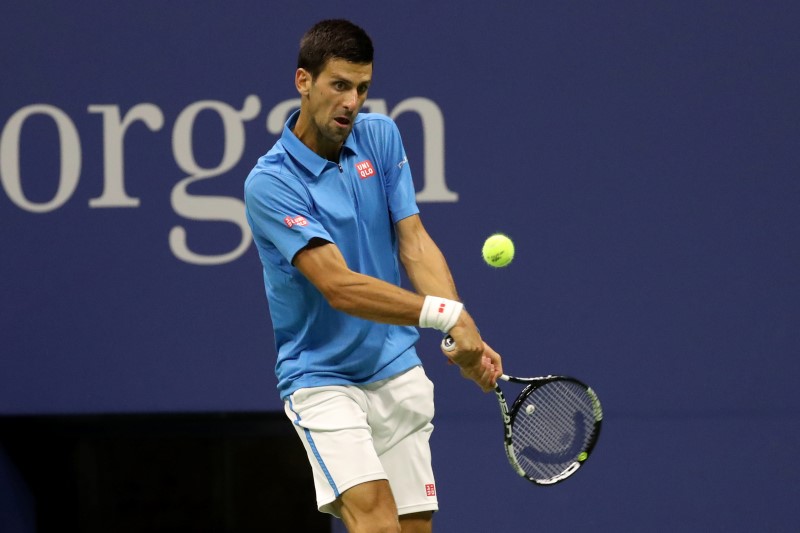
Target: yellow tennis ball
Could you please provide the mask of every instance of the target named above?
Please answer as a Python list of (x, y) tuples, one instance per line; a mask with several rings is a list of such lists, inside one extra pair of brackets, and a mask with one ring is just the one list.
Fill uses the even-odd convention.
[(511, 239), (507, 236), (500, 233), (496, 233), (487, 238), (482, 248), (482, 255), (487, 264), (493, 267), (503, 267), (508, 265), (513, 259), (515, 251), (514, 245)]

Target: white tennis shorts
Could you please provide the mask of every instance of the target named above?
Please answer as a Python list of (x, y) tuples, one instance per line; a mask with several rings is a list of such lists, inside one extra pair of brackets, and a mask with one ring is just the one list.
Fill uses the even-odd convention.
[(388, 479), (400, 515), (418, 512), (439, 510), (431, 462), (429, 439), (433, 429), (432, 420), (434, 414), (433, 385), (419, 365), (400, 375), (371, 384), (356, 386), (328, 386), (298, 389), (285, 400), (285, 412), (293, 423), (305, 447), (313, 472), (318, 510), (336, 515), (331, 504), (347, 489), (367, 481)]

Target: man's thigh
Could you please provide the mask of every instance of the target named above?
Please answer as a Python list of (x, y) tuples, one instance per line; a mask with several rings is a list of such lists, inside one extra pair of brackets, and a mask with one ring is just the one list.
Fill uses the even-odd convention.
[(313, 474), (319, 510), (339, 516), (333, 503), (350, 488), (363, 483), (388, 478), (374, 446), (363, 399), (359, 390), (351, 387), (333, 386), (301, 389), (292, 394), (285, 403), (285, 412), (292, 422), (306, 450)]
[(384, 470), (387, 474), (400, 515), (439, 510), (431, 461), (430, 438), (433, 428), (432, 419), (434, 415), (434, 387), (421, 367), (416, 367), (375, 387), (369, 386), (365, 387), (370, 406), (370, 421), (373, 439)]

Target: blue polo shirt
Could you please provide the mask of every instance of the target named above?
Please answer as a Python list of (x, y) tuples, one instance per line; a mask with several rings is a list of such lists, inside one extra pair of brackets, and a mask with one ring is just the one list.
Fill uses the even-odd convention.
[(401, 283), (394, 223), (418, 212), (412, 178), (399, 132), (394, 122), (384, 115), (364, 113), (358, 115), (352, 131), (343, 146), (338, 164), (320, 157), (301, 142), (292, 131), (300, 112), (295, 112), (286, 123), (281, 138), (268, 153), (260, 158), (245, 182), (246, 214), (263, 267), (263, 275), (278, 355), (276, 370), (280, 395), (284, 398), (299, 388), (343, 384), (364, 384), (387, 378), (421, 364), (414, 347), (419, 336), (415, 327), (383, 324), (361, 319), (333, 309), (318, 290), (292, 265), (293, 258), (313, 238), (317, 237), (336, 244), (350, 269), (397, 285)]

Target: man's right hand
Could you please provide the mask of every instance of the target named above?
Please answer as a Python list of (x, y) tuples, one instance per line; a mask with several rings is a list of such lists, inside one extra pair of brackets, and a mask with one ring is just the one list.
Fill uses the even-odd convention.
[(493, 390), (496, 385), (496, 381), (503, 372), (502, 367), (502, 359), (500, 355), (482, 340), (471, 319), (467, 315), (468, 323), (461, 326), (461, 322), (450, 330), (449, 335), (454, 339), (455, 347), (452, 351), (443, 350), (443, 352), (453, 364), (457, 365), (460, 369), (462, 376), (475, 382), (485, 392)]

